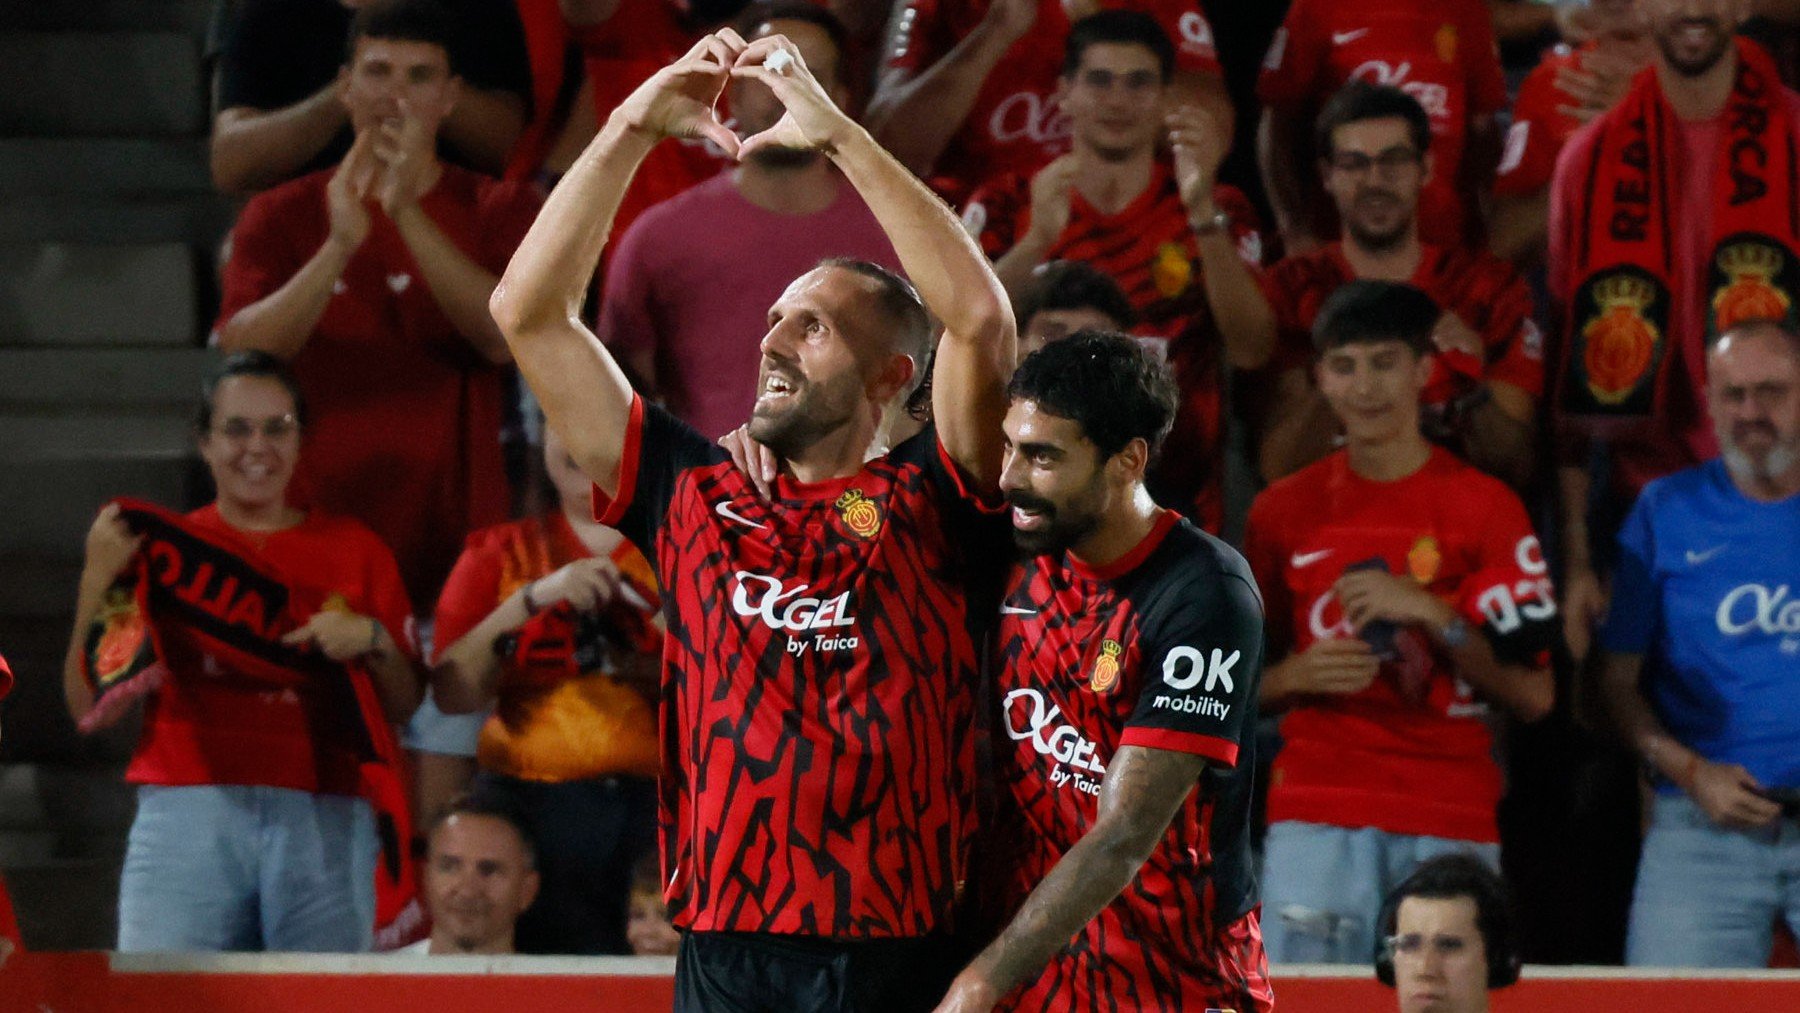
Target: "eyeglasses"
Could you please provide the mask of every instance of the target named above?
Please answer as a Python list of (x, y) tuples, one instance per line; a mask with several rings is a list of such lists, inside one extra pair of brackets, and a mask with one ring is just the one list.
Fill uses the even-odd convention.
[(1416, 166), (1422, 161), (1422, 153), (1408, 146), (1395, 146), (1372, 156), (1359, 152), (1350, 151), (1334, 153), (1327, 161), (1335, 171), (1351, 175), (1364, 175), (1373, 167), (1377, 167), (1385, 174), (1394, 174)]
[(1385, 952), (1389, 960), (1402, 956), (1411, 959), (1418, 959), (1423, 957), (1429, 947), (1438, 958), (1448, 958), (1464, 952), (1468, 945), (1468, 941), (1459, 936), (1441, 935), (1428, 938), (1419, 932), (1389, 936), (1383, 940)]
[(296, 433), (300, 427), (298, 419), (291, 414), (263, 419), (260, 424), (248, 419), (237, 417), (231, 418), (214, 427), (212, 431), (226, 439), (236, 442), (247, 442), (258, 430), (270, 441), (282, 440)]

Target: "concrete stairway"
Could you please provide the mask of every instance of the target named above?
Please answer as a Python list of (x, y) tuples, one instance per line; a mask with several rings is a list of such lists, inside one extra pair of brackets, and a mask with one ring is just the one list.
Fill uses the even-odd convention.
[(124, 728), (90, 739), (77, 738), (61, 706), (60, 668), (86, 529), (98, 504), (115, 495), (137, 495), (177, 507), (189, 502), (195, 481), (187, 420), (208, 358), (203, 339), (216, 299), (212, 254), (230, 222), (231, 208), (211, 192), (205, 152), (207, 74), (202, 55), (213, 0), (37, 0), (0, 7), (0, 301), (0, 504), (0, 646), (21, 681), (0, 718), (0, 859), (30, 946), (46, 948), (110, 946), (118, 866), (132, 801), (118, 774), (136, 733)]

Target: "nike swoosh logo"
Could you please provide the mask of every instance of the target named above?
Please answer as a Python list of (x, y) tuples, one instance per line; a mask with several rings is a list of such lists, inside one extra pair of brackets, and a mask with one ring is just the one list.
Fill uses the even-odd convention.
[(721, 502), (715, 505), (716, 514), (751, 528), (763, 529), (767, 527), (765, 524), (759, 523), (740, 515), (725, 502)]
[(1708, 550), (1698, 552), (1691, 550), (1686, 551), (1686, 560), (1689, 565), (1697, 566), (1710, 560), (1723, 551), (1727, 546), (1721, 545)]
[(1307, 567), (1322, 560), (1332, 554), (1334, 550), (1328, 549), (1305, 553), (1297, 553), (1292, 556), (1290, 562), (1292, 568), (1299, 569)]
[(1003, 604), (1000, 612), (1004, 615), (1037, 615), (1039, 610), (1016, 607), (1009, 604)]
[(1339, 46), (1346, 45), (1369, 33), (1369, 27), (1345, 32), (1332, 32), (1332, 43)]

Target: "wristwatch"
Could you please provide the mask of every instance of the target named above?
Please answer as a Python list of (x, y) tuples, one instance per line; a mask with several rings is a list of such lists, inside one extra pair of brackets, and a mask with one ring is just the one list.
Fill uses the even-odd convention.
[(1439, 638), (1448, 647), (1453, 650), (1462, 649), (1469, 641), (1474, 630), (1466, 619), (1458, 615), (1439, 629)]
[(1215, 209), (1212, 215), (1197, 221), (1190, 219), (1190, 229), (1197, 236), (1203, 236), (1225, 231), (1231, 226), (1232, 220), (1225, 211)]

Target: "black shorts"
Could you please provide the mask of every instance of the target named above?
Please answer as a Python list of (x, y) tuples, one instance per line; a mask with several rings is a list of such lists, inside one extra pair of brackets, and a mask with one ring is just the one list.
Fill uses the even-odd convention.
[(761, 933), (689, 932), (684, 935), (677, 958), (675, 1013), (927, 1013), (943, 999), (950, 982), (961, 968), (960, 951), (946, 936), (854, 942)]

